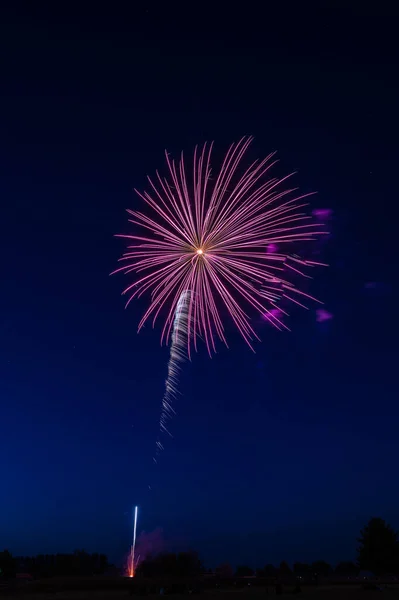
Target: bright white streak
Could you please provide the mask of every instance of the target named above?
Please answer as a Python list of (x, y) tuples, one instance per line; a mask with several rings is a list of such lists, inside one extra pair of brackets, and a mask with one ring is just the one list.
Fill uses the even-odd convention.
[(135, 554), (136, 538), (137, 524), (138, 510), (138, 506), (135, 506), (134, 517), (133, 539), (133, 541), (131, 551), (131, 561), (130, 565), (129, 574), (130, 577), (134, 577), (136, 564), (135, 566)]
[[(184, 362), (187, 357), (187, 338), (189, 334), (189, 321), (190, 291), (184, 290), (180, 296), (176, 308), (173, 326), (172, 340), (168, 365), (168, 372), (165, 384), (165, 390), (162, 402), (160, 421), (160, 430), (171, 435), (167, 427), (167, 423), (175, 413), (172, 404), (174, 399), (178, 393), (178, 384), (180, 369), (179, 363)], [(163, 448), (162, 442), (158, 439), (156, 443), (156, 451), (156, 457)], [(157, 462), (155, 456), (153, 462)]]

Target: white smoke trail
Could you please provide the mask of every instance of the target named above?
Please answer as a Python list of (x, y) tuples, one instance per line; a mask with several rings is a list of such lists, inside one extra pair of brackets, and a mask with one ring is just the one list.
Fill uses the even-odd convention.
[[(180, 368), (179, 363), (184, 362), (187, 357), (187, 338), (189, 334), (189, 319), (190, 291), (183, 291), (181, 294), (177, 304), (173, 326), (172, 340), (168, 365), (168, 372), (165, 384), (165, 390), (162, 402), (160, 421), (160, 431), (171, 435), (167, 427), (167, 423), (175, 413), (172, 404), (174, 399), (179, 392), (178, 387)], [(159, 438), (156, 443), (156, 448), (154, 462), (157, 462), (156, 458), (164, 447)]]

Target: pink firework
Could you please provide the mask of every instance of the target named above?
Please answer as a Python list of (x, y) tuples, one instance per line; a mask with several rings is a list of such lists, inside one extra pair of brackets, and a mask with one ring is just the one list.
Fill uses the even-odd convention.
[(331, 320), (333, 317), (333, 315), (329, 312), (326, 310), (322, 309), (318, 309), (317, 311), (316, 309), (316, 321), (320, 323), (322, 323)]
[(213, 143), (195, 149), (190, 169), (182, 155), (177, 163), (165, 153), (169, 176), (164, 179), (157, 171), (155, 180), (148, 178), (150, 191), (137, 192), (151, 210), (152, 214), (129, 210), (130, 222), (142, 228), (142, 235), (136, 233), (119, 236), (130, 240), (127, 250), (121, 259), (123, 266), (116, 270), (137, 276), (124, 292), (129, 296), (128, 304), (133, 299), (149, 292), (151, 300), (139, 324), (139, 331), (149, 319), (154, 326), (156, 319), (163, 316), (162, 341), (170, 342), (178, 300), (187, 291), (189, 299), (186, 339), (189, 356), (192, 345), (197, 349), (198, 338), (204, 340), (210, 355), (216, 350), (216, 339), (220, 338), (226, 345), (225, 325), (226, 317), (231, 319), (246, 342), (252, 348), (254, 339), (259, 339), (251, 323), (251, 311), (270, 316), (275, 327), (286, 327), (275, 315), (276, 305), (282, 297), (302, 306), (304, 297), (311, 298), (295, 286), (286, 276), (301, 274), (304, 267), (313, 267), (320, 263), (310, 262), (288, 253), (293, 243), (311, 241), (319, 234), (325, 233), (320, 223), (315, 224), (306, 212), (308, 194), (298, 195), (295, 188), (283, 189), (289, 177), (271, 178), (267, 175), (275, 162), (272, 154), (243, 168), (241, 163), (253, 138), (243, 138), (230, 146), (219, 170), (215, 173), (211, 171), (211, 156)]

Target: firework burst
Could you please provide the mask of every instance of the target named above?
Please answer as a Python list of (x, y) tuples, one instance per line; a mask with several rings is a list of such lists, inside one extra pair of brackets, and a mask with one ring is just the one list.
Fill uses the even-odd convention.
[(124, 263), (117, 271), (136, 274), (135, 280), (123, 291), (129, 296), (128, 302), (148, 292), (152, 298), (139, 324), (139, 331), (146, 322), (163, 318), (161, 342), (173, 338), (179, 301), (184, 297), (185, 326), (181, 331), (189, 357), (193, 346), (197, 350), (198, 339), (203, 339), (210, 355), (216, 351), (216, 339), (220, 338), (226, 345), (225, 324), (227, 317), (231, 319), (246, 342), (252, 349), (254, 339), (259, 339), (251, 323), (251, 311), (263, 315), (278, 328), (286, 327), (276, 315), (275, 307), (282, 297), (302, 306), (304, 297), (312, 298), (295, 286), (288, 275), (303, 274), (303, 268), (319, 264), (288, 253), (293, 242), (308, 242), (324, 232), (319, 223), (314, 223), (306, 211), (308, 193), (300, 196), (295, 188), (283, 189), (290, 175), (282, 178), (271, 178), (267, 175), (275, 162), (273, 154), (242, 169), (243, 158), (253, 138), (243, 138), (230, 146), (218, 172), (211, 175), (211, 158), (213, 143), (195, 148), (192, 167), (188, 169), (182, 153), (178, 163), (165, 154), (170, 177), (164, 178), (157, 171), (155, 180), (148, 178), (151, 191), (137, 192), (151, 210), (152, 214), (129, 210), (130, 222), (142, 228), (143, 234), (129, 234), (120, 236), (130, 241), (127, 250), (120, 260)]

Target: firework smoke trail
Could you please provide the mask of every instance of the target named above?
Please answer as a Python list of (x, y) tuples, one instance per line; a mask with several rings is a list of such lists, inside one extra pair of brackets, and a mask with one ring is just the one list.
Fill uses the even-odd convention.
[[(291, 245), (295, 242), (309, 242), (325, 232), (323, 225), (306, 212), (308, 194), (298, 194), (295, 187), (283, 189), (289, 177), (269, 178), (269, 171), (276, 162), (273, 154), (242, 169), (242, 160), (253, 138), (244, 138), (230, 146), (219, 170), (211, 174), (212, 143), (195, 149), (192, 168), (188, 169), (182, 154), (178, 162), (165, 155), (170, 177), (164, 178), (157, 172), (155, 181), (149, 178), (150, 192), (137, 192), (153, 213), (130, 211), (130, 222), (141, 227), (144, 233), (122, 235), (129, 243), (128, 249), (121, 259), (123, 266), (113, 272), (136, 273), (138, 277), (124, 290), (129, 302), (147, 293), (152, 297), (139, 324), (139, 331), (148, 320), (153, 323), (164, 314), (161, 342), (168, 342), (173, 335), (177, 306), (184, 290), (190, 290), (187, 312), (187, 355), (191, 356), (192, 346), (196, 351), (198, 338), (203, 340), (210, 355), (216, 351), (216, 337), (226, 344), (225, 320), (228, 316), (252, 350), (254, 339), (259, 339), (251, 320), (251, 313), (257, 313), (267, 317), (276, 328), (288, 328), (271, 312), (282, 298), (303, 306), (303, 299), (312, 298), (295, 286), (290, 276), (304, 275), (303, 270), (321, 264), (292, 255)], [(173, 369), (178, 361), (172, 361), (170, 382), (173, 389)], [(165, 416), (170, 413), (166, 392)], [(179, 344), (176, 353), (182, 352)]]
[(136, 537), (137, 527), (138, 508), (139, 507), (135, 506), (134, 517), (133, 538), (129, 563), (128, 570), (129, 577), (134, 577), (137, 564), (136, 565), (135, 558)]
[[(167, 427), (167, 423), (175, 413), (172, 403), (178, 393), (178, 384), (180, 369), (180, 363), (186, 361), (187, 338), (190, 334), (190, 318), (189, 313), (191, 293), (185, 289), (180, 296), (177, 305), (173, 324), (172, 341), (168, 366), (168, 372), (165, 384), (165, 390), (162, 402), (160, 421), (160, 431), (171, 435)], [(163, 445), (158, 437), (154, 459), (155, 464), (157, 461), (157, 457), (163, 449)]]

